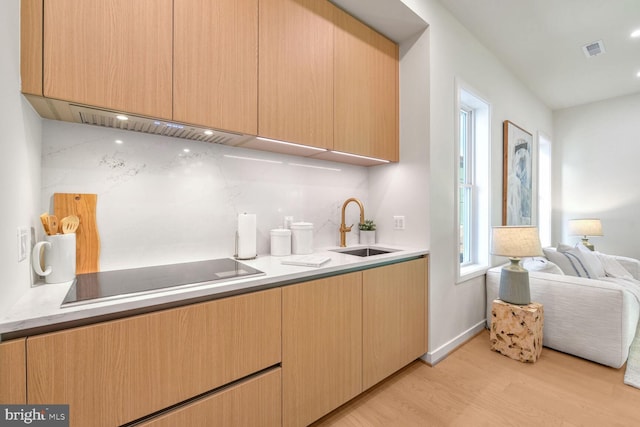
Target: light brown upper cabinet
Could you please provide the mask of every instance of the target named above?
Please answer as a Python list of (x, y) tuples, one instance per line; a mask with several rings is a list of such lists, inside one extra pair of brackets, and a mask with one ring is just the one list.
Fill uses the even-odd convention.
[(174, 59), (173, 118), (177, 121), (255, 135), (257, 131), (258, 37), (258, 0), (174, 0)]
[(42, 76), (43, 68), (42, 64), (43, 22), (43, 0), (20, 0), (20, 63), (21, 91), (26, 94), (31, 94), (39, 96), (43, 96), (42, 81)]
[(398, 105), (398, 45), (338, 8), (336, 14), (335, 41), (335, 71), (334, 94), (335, 117), (334, 124), (334, 150), (394, 161), (398, 161), (399, 116)]
[(260, 136), (328, 149), (333, 148), (333, 36), (334, 28), (333, 19), (336, 8), (329, 1), (309, 0), (260, 0), (259, 23), (259, 67), (258, 132)]
[(172, 115), (171, 93), (172, 89), (173, 0), (44, 0), (43, 73), (44, 96), (52, 98), (158, 118), (171, 119)]
[(317, 153), (314, 147), (394, 161), (399, 161), (398, 89), (398, 45), (325, 0), (21, 0), (21, 68), (22, 92), (43, 117), (74, 122), (80, 119), (69, 104), (77, 104), (95, 108), (246, 135), (255, 135), (300, 144), (311, 148), (283, 148), (280, 144), (251, 141), (245, 147), (365, 165), (378, 164), (329, 152)]
[(399, 83), (398, 56), (398, 45), (327, 1), (307, 0), (260, 0), (259, 71), (259, 116), (258, 135), (317, 147), (394, 161), (399, 159), (398, 90)]

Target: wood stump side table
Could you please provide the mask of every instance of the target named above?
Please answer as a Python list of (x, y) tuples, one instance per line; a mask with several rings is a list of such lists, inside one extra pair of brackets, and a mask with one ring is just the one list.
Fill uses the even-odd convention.
[(544, 316), (542, 304), (533, 302), (527, 305), (514, 305), (498, 299), (492, 302), (492, 320), (490, 334), (491, 349), (516, 360), (533, 363), (540, 357), (543, 345), (543, 334)]

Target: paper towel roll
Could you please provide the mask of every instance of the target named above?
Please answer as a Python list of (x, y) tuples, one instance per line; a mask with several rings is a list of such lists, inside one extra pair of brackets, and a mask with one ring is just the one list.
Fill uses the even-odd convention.
[(237, 257), (240, 259), (250, 259), (256, 257), (257, 253), (256, 238), (256, 215), (244, 213), (238, 215), (238, 236)]

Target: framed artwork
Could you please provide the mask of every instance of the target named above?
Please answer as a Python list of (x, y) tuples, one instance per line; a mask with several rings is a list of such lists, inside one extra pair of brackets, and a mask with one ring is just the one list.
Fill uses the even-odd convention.
[(533, 203), (532, 184), (533, 135), (511, 122), (507, 120), (503, 124), (503, 206), (502, 225), (532, 225), (532, 207)]

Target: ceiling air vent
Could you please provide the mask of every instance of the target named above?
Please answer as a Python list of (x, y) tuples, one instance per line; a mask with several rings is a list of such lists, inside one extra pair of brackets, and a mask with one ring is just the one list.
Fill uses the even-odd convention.
[(583, 46), (582, 48), (584, 53), (587, 58), (590, 58), (602, 54), (606, 53), (605, 48), (603, 42), (600, 40), (588, 44)]
[(250, 137), (243, 135), (196, 127), (190, 125), (136, 116), (127, 114), (128, 120), (118, 120), (116, 117), (118, 113), (71, 104), (69, 107), (74, 117), (75, 121), (86, 124), (152, 134), (227, 145), (237, 145), (245, 141)]

